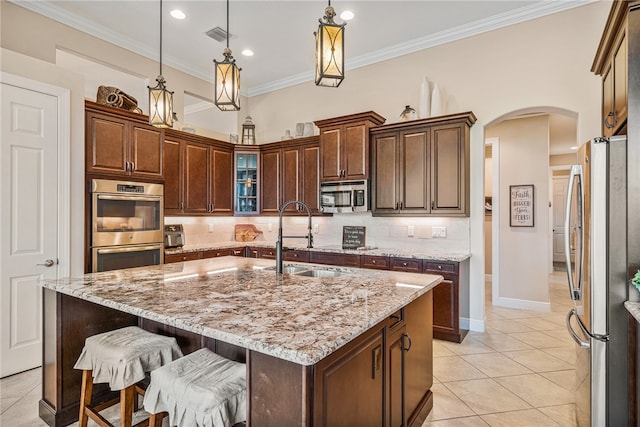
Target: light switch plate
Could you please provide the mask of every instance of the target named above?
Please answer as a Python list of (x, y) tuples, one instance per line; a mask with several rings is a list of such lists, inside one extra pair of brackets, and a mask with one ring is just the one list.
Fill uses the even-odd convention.
[(446, 238), (447, 234), (446, 229), (446, 227), (442, 226), (433, 226), (432, 229), (432, 237), (435, 238)]
[(409, 237), (413, 237), (414, 235), (414, 227), (413, 225), (409, 225), (407, 231), (408, 238)]
[(214, 231), (214, 225), (213, 223), (209, 223), (208, 226), (208, 232), (211, 233)]
[(268, 232), (272, 232), (272, 223), (268, 223)]
[(313, 233), (319, 233), (319, 224), (314, 224), (313, 227)]

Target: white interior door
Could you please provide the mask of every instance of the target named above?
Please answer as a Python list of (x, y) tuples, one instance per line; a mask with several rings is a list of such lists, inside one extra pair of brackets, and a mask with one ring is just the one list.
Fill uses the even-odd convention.
[(553, 200), (552, 204), (553, 216), (553, 262), (565, 262), (564, 245), (564, 221), (565, 215), (568, 180), (568, 176), (557, 176), (553, 178)]
[(37, 283), (41, 277), (56, 277), (57, 272), (58, 188), (58, 100), (55, 96), (2, 83), (0, 87), (1, 109), (0, 196), (1, 203), (0, 214), (0, 330), (1, 334), (0, 363), (0, 377), (40, 366), (42, 359), (42, 289)]

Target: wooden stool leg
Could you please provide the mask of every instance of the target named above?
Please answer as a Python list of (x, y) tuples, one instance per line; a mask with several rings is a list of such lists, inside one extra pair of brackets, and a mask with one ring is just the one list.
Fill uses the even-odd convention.
[(149, 427), (161, 427), (165, 412), (161, 412), (156, 414), (151, 414), (149, 420)]
[(120, 427), (132, 427), (133, 411), (133, 403), (136, 396), (135, 391), (135, 386), (129, 386), (122, 390), (121, 389), (120, 406)]
[(92, 377), (92, 370), (83, 370), (82, 379), (81, 393), (80, 400), (79, 423), (79, 427), (87, 427), (88, 419), (86, 408), (91, 404), (92, 396), (92, 388), (93, 384)]

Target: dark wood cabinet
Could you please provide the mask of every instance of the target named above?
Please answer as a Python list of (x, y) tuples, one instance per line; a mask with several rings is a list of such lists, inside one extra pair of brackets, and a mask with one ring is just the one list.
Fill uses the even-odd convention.
[(355, 340), (319, 362), (315, 367), (314, 382), (316, 389), (314, 407), (314, 426), (332, 427), (371, 426), (384, 426), (383, 412), (385, 403), (384, 382), (385, 369), (384, 364), (384, 338), (385, 328), (383, 324), (375, 327)]
[(387, 327), (386, 336), (387, 380), (387, 426), (400, 427), (406, 426), (405, 405), (405, 388), (403, 387), (405, 378), (405, 341), (408, 341), (406, 331), (406, 325), (403, 319)]
[(409, 272), (416, 273), (423, 273), (423, 259), (409, 258), (390, 257), (390, 270)]
[(165, 130), (164, 145), (166, 153), (163, 159), (165, 171), (165, 215), (232, 215), (232, 168), (233, 150), (231, 145), (226, 143), (192, 135), (188, 135), (178, 131)]
[(153, 180), (159, 180), (163, 178), (162, 160), (162, 131), (158, 128), (152, 126), (145, 122), (148, 117), (85, 101), (85, 112), (86, 172), (95, 175), (111, 175), (123, 177), (130, 177)]
[(387, 270), (390, 269), (389, 257), (385, 256), (362, 255), (361, 260), (361, 264), (362, 268)]
[[(286, 201), (297, 200), (301, 201), (308, 205), (314, 215), (319, 212), (319, 154), (318, 137), (310, 137), (263, 145), (261, 149), (262, 188), (261, 195), (261, 213), (267, 215), (274, 215), (279, 213), (279, 209)], [(285, 212), (288, 215), (306, 215), (306, 210), (300, 205), (296, 204), (288, 206)]]
[(202, 252), (191, 252), (175, 254), (165, 254), (164, 259), (165, 264), (178, 262), (189, 261), (195, 260), (202, 259)]
[(211, 249), (191, 252), (172, 254), (165, 254), (164, 263), (167, 264), (169, 263), (205, 259), (226, 256), (238, 256), (245, 257), (246, 247), (235, 247), (233, 248), (229, 248)]
[(384, 123), (385, 119), (373, 111), (316, 121), (315, 124), (320, 128), (320, 181), (363, 180), (369, 178), (369, 152), (370, 148), (369, 135), (370, 128)]
[(310, 262), (310, 252), (306, 250), (292, 250), (290, 249), (283, 252), (283, 260), (288, 261), (306, 262)]
[(469, 159), (470, 127), (476, 120), (472, 112), (380, 126), (372, 130), (372, 213), (377, 216), (394, 215), (416, 216), (433, 215), (469, 216)]
[(275, 248), (265, 247), (249, 247), (247, 251), (247, 257), (257, 258), (274, 259), (276, 258), (276, 253)]
[(343, 266), (355, 267), (360, 268), (360, 255), (335, 253), (325, 252), (311, 251), (310, 256), (310, 263), (325, 264)]
[(461, 315), (468, 316), (468, 290), (461, 292), (461, 274), (463, 278), (467, 271), (468, 260), (462, 263), (429, 261), (424, 261), (424, 273), (442, 275), (444, 280), (433, 289), (433, 301), (434, 305), (433, 318), (434, 327), (433, 332), (435, 338), (456, 342), (461, 342), (469, 331), (460, 327), (460, 319)]
[(596, 74), (602, 76), (602, 135), (607, 136), (626, 134), (628, 97), (628, 54), (627, 21), (628, 11), (631, 3), (626, 1), (613, 3), (603, 35), (591, 69)]

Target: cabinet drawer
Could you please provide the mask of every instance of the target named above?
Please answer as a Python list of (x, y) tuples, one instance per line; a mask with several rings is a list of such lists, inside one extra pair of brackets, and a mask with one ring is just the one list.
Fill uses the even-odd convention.
[(425, 272), (433, 272), (437, 273), (442, 272), (451, 273), (456, 274), (458, 269), (457, 270), (458, 263), (439, 262), (429, 261), (425, 261), (424, 268)]
[(348, 254), (343, 254), (323, 252), (311, 252), (310, 257), (310, 262), (314, 263), (335, 265), (339, 266), (360, 267), (360, 255)]
[(390, 266), (389, 257), (384, 256), (380, 256), (364, 255), (362, 258), (362, 268), (389, 270)]
[(212, 258), (231, 255), (231, 249), (218, 249), (214, 250), (209, 250), (203, 251), (203, 256), (201, 257), (205, 259), (208, 258)]
[(277, 258), (276, 257), (276, 251), (275, 249), (267, 248), (261, 248), (260, 253), (260, 258), (273, 259)]
[(422, 273), (422, 259), (404, 258), (399, 258), (391, 257), (390, 260), (390, 270), (410, 272)]
[(283, 252), (283, 259), (287, 261), (309, 262), (310, 256), (309, 251), (308, 251), (289, 250), (291, 251), (287, 251)]
[(202, 258), (202, 252), (190, 252), (186, 253), (180, 254), (175, 254), (165, 255), (165, 263), (182, 262), (184, 261), (197, 260)]
[(238, 248), (234, 248), (230, 249), (230, 255), (244, 257), (247, 255), (245, 253), (246, 251), (244, 247), (240, 247)]

